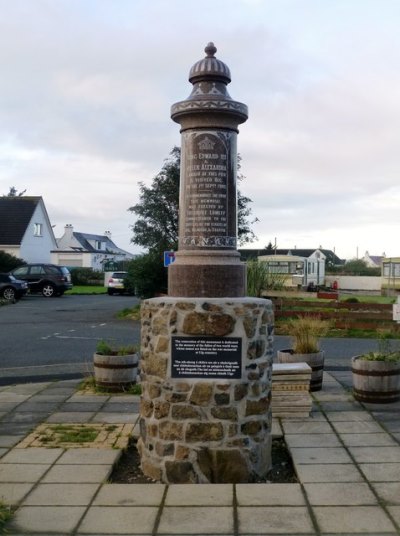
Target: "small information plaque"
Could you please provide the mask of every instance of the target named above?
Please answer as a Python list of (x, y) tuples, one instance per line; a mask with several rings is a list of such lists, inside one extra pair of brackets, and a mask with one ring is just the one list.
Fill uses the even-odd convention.
[(171, 378), (236, 379), (241, 379), (241, 338), (191, 337), (180, 337), (174, 336), (172, 340), (171, 365)]

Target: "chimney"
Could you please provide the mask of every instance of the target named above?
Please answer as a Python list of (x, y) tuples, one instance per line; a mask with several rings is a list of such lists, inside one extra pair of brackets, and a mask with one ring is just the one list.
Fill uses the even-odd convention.
[(73, 234), (73, 226), (70, 224), (66, 224), (64, 230), (64, 236), (69, 239), (72, 238)]
[(108, 238), (110, 241), (111, 239), (111, 231), (108, 230), (104, 232), (104, 236)]

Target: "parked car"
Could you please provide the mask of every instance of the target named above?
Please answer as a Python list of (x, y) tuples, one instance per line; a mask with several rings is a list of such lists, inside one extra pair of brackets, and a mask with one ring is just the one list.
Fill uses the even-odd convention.
[(66, 290), (72, 289), (71, 275), (67, 267), (50, 264), (28, 264), (12, 270), (10, 274), (17, 278), (25, 281), (28, 283), (29, 291), (32, 293), (41, 293), (45, 297), (62, 296)]
[(127, 276), (127, 272), (125, 271), (117, 271), (119, 272), (114, 272), (108, 280), (107, 285), (107, 291), (109, 295), (112, 295), (116, 293), (122, 294), (126, 291), (124, 285), (124, 280)]
[(28, 284), (24, 281), (17, 279), (12, 275), (4, 273), (0, 273), (0, 297), (8, 301), (13, 301), (19, 299), (27, 293), (28, 289)]

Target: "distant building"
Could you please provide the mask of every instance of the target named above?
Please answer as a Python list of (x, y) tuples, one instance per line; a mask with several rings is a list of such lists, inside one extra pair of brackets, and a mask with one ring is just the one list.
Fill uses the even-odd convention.
[(267, 263), (268, 267), (268, 272), (272, 274), (285, 274), (284, 287), (304, 288), (302, 289), (317, 287), (325, 284), (325, 258), (318, 249), (314, 254), (308, 257), (304, 257), (299, 255), (262, 255), (258, 257), (259, 261)]
[(104, 271), (105, 264), (116, 263), (133, 259), (134, 255), (118, 247), (111, 239), (111, 234), (108, 230), (102, 235), (75, 232), (72, 225), (67, 224), (64, 230), (64, 234), (61, 238), (57, 239), (58, 248), (52, 251), (52, 259), (55, 264), (64, 265), (70, 267), (88, 267), (100, 271)]
[(0, 198), (0, 250), (22, 259), (28, 263), (47, 263), (51, 262), (51, 251), (57, 247), (56, 241), (50, 221), (44, 203), (43, 198), (39, 196), (19, 196), (13, 197), (5, 196)]
[(380, 268), (382, 266), (382, 262), (386, 255), (384, 252), (381, 256), (371, 256), (367, 250), (361, 260), (365, 262), (368, 267), (376, 268)]
[(317, 253), (319, 253), (319, 258), (325, 260), (325, 265), (327, 269), (334, 267), (344, 265), (344, 260), (340, 259), (332, 250), (322, 249), (323, 248), (313, 249), (299, 249), (295, 248), (289, 249), (276, 249), (272, 248), (254, 249), (239, 249), (240, 256), (242, 261), (246, 261), (251, 259), (255, 259), (261, 256), (270, 255), (281, 255), (288, 256), (292, 255), (305, 258), (315, 258)]

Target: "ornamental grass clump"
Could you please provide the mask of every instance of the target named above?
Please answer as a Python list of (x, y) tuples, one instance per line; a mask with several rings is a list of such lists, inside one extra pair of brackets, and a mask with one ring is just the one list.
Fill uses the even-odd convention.
[(329, 322), (316, 317), (304, 316), (289, 321), (289, 332), (293, 342), (293, 353), (298, 354), (302, 354), (315, 353), (319, 352), (319, 339), (324, 336), (325, 336), (328, 331), (330, 326)]

